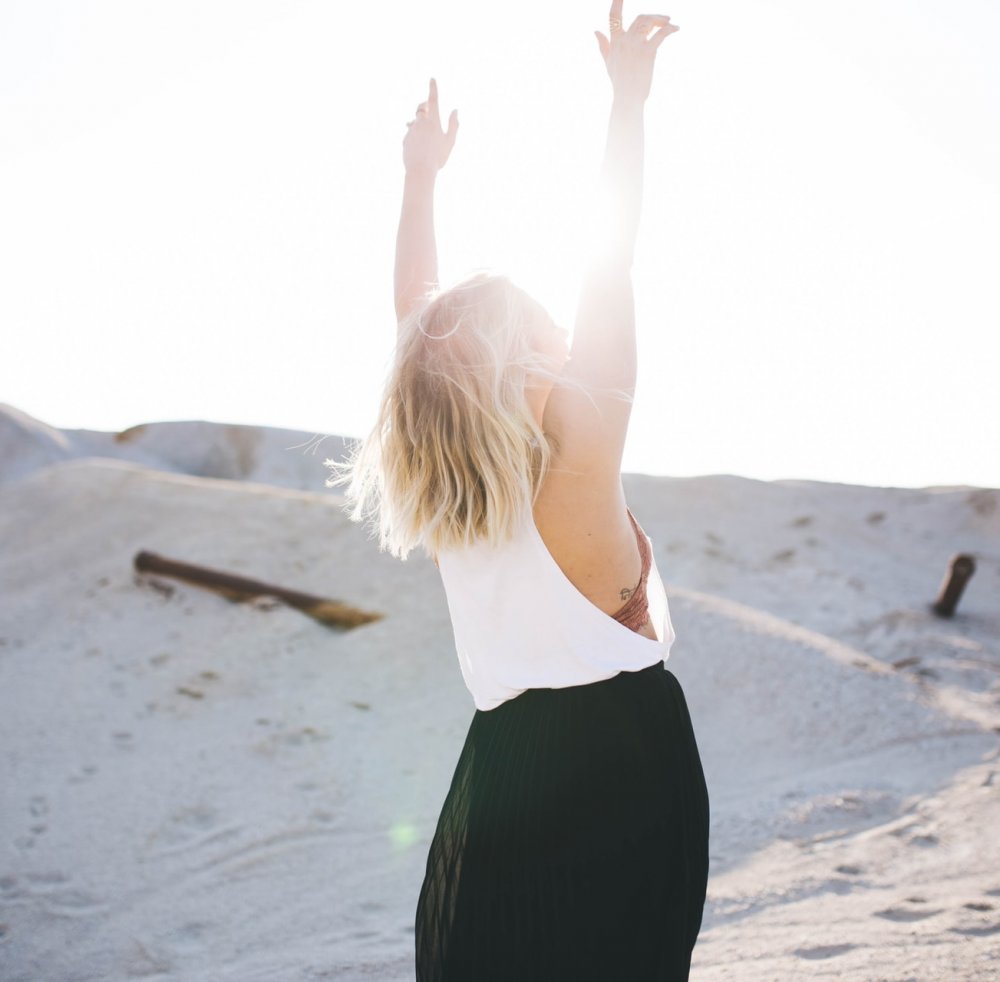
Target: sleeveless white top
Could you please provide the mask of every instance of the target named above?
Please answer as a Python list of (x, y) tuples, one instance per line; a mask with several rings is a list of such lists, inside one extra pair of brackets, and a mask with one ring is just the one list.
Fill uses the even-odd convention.
[(649, 617), (658, 639), (648, 638), (628, 628), (592, 603), (571, 583), (550, 554), (536, 526), (529, 508), (524, 521), (512, 539), (495, 548), (483, 539), (465, 548), (439, 551), (437, 559), (447, 599), (461, 672), (478, 710), (491, 710), (529, 688), (562, 688), (607, 679), (622, 671), (637, 671), (667, 659), (675, 636), (663, 585), (653, 557), (646, 582)]

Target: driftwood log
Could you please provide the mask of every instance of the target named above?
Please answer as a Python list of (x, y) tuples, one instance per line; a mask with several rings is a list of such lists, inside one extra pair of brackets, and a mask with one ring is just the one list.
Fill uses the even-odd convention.
[(260, 597), (273, 597), (325, 624), (343, 628), (351, 628), (382, 619), (382, 614), (362, 610), (339, 601), (312, 595), (218, 570), (166, 558), (148, 551), (140, 551), (133, 557), (136, 571), (168, 576), (210, 589), (231, 600), (241, 602)]
[(944, 579), (938, 596), (932, 608), (936, 615), (948, 618), (952, 617), (966, 585), (974, 573), (976, 567), (975, 558), (969, 554), (955, 554), (950, 561), (949, 570)]

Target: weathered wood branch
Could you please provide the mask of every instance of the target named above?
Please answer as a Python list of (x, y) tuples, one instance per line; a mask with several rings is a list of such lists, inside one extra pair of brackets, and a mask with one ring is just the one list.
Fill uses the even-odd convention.
[(945, 577), (936, 600), (932, 608), (937, 615), (950, 618), (954, 613), (965, 587), (975, 571), (976, 565), (974, 556), (967, 554), (957, 554), (951, 557), (949, 570)]
[(264, 596), (273, 597), (325, 624), (343, 628), (351, 628), (382, 619), (382, 614), (359, 609), (340, 601), (316, 596), (211, 568), (169, 559), (148, 551), (140, 551), (133, 557), (136, 571), (168, 576), (210, 589), (234, 601), (241, 602)]

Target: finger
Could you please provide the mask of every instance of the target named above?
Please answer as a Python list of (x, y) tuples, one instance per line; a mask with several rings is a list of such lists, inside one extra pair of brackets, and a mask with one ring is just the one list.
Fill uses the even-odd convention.
[(606, 60), (608, 56), (610, 42), (600, 31), (594, 31), (598, 41), (601, 55)]
[(665, 18), (650, 24), (650, 28), (656, 30), (656, 33), (650, 36), (649, 40), (661, 40), (678, 29), (676, 25), (672, 24), (668, 18)]
[(434, 114), (438, 112), (438, 94), (436, 80), (432, 78), (430, 79), (429, 94), (428, 99), (426, 103), (431, 114)]
[(609, 16), (609, 23), (621, 25), (622, 18), (623, 0), (612, 0)]
[(648, 40), (653, 44), (654, 50), (658, 48), (665, 38), (680, 29), (677, 25), (671, 24), (659, 31)]
[(644, 14), (636, 17), (629, 29), (630, 33), (639, 34), (646, 38), (655, 27), (666, 27), (670, 25), (670, 20), (669, 16), (663, 15), (652, 15)]
[(459, 125), (458, 118), (457, 108), (450, 113), (447, 130), (445, 135), (449, 149), (453, 146), (457, 135)]

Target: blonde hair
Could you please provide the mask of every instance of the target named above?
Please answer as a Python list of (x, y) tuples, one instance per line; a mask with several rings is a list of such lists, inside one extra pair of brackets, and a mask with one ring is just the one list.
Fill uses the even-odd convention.
[(509, 538), (532, 505), (551, 462), (553, 449), (533, 414), (526, 397), (529, 374), (559, 382), (532, 346), (529, 328), (544, 312), (540, 305), (505, 276), (489, 271), (476, 271), (449, 288), (424, 297), (400, 324), (395, 352), (373, 429), (366, 439), (355, 445), (346, 462), (325, 461), (337, 474), (326, 481), (327, 486), (347, 484), (348, 517), (357, 522), (372, 520), (378, 532), (380, 549), (403, 559), (419, 544), (431, 555), (484, 538), (496, 545)]

